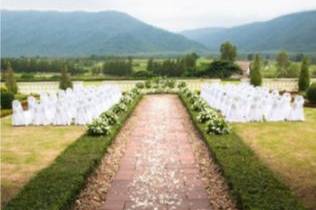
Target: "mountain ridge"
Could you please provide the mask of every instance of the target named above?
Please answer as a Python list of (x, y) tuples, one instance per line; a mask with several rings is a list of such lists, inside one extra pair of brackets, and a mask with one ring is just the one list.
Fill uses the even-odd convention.
[(203, 34), (198, 31), (201, 29), (188, 30), (181, 32), (186, 37), (205, 45), (212, 51), (218, 51), (220, 44), (226, 41), (231, 41), (237, 46), (240, 51), (247, 52), (257, 52), (255, 51), (264, 52), (286, 50), (293, 52), (316, 52), (316, 22), (312, 20), (316, 20), (316, 10), (308, 10), (310, 11), (299, 12), (285, 15), (266, 21), (260, 21), (232, 27), (222, 29), (218, 31), (212, 31), (212, 27), (202, 29), (205, 30), (209, 29), (209, 33), (205, 33)]
[(2, 57), (33, 56), (76, 56), (105, 55), (149, 53), (163, 54), (170, 53), (180, 53), (196, 51), (204, 52), (208, 50), (204, 46), (181, 35), (150, 25), (131, 16), (125, 13), (113, 10), (109, 11), (92, 12), (84, 11), (73, 11), (69, 12), (63, 11), (36, 11), (32, 10), (24, 11), (16, 11), (2, 10), (1, 27), (1, 51)]

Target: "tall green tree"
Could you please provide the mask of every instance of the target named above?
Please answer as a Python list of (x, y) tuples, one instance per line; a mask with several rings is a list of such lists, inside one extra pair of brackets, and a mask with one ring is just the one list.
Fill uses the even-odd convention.
[(234, 62), (236, 58), (237, 54), (237, 48), (229, 42), (226, 42), (222, 44), (220, 48), (221, 56), (221, 60), (225, 61)]
[(308, 58), (306, 57), (304, 57), (301, 65), (301, 69), (299, 77), (298, 86), (300, 91), (304, 91), (308, 89), (310, 85), (310, 77), (309, 73)]
[(234, 74), (242, 74), (242, 72), (240, 68), (240, 66), (228, 61), (216, 60), (218, 61), (213, 61), (208, 67), (201, 75), (201, 76), (203, 75), (207, 76), (211, 78), (217, 78), (226, 79), (230, 77)]
[(11, 66), (11, 64), (12, 63), (8, 62), (6, 67), (5, 74), (5, 86), (6, 86), (8, 91), (14, 94), (16, 94), (18, 91), (18, 87), (14, 76), (14, 72)]
[(287, 76), (288, 68), (290, 64), (289, 62), (289, 58), (287, 52), (283, 51), (282, 51), (280, 52), (279, 52), (276, 58), (277, 64), (278, 76), (280, 77)]
[(68, 88), (72, 88), (73, 86), (70, 76), (68, 73), (68, 69), (67, 66), (64, 66), (61, 70), (61, 77), (60, 79), (59, 88), (65, 90)]
[(261, 60), (259, 55), (257, 54), (255, 57), (255, 59), (251, 66), (250, 75), (250, 83), (255, 86), (261, 86), (262, 84), (262, 78), (260, 70), (261, 70)]
[(147, 66), (146, 68), (148, 70), (146, 71), (153, 72), (154, 66), (154, 62), (153, 58), (149, 58), (151, 59), (148, 59)]
[(195, 68), (196, 66), (196, 62), (199, 56), (195, 53), (190, 53), (192, 54), (188, 54), (183, 57), (182, 60), (184, 67), (185, 68)]

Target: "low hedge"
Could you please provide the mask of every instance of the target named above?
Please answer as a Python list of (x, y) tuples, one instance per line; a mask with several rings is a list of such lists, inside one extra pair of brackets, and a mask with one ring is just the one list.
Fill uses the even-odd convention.
[(118, 114), (118, 122), (112, 128), (111, 133), (107, 136), (102, 136), (96, 137), (85, 134), (68, 147), (64, 152), (60, 154), (52, 164), (38, 173), (35, 177), (30, 180), (18, 194), (18, 195), (7, 204), (4, 209), (7, 210), (32, 210), (36, 209), (45, 210), (69, 209), (72, 205), (80, 191), (84, 186), (87, 178), (95, 169), (98, 166), (108, 147), (117, 134), (124, 123), (134, 109), (141, 98), (139, 94), (132, 103), (128, 107), (128, 111)]
[(306, 95), (310, 103), (312, 103), (316, 104), (316, 82), (312, 83), (308, 89), (307, 88)]
[(222, 173), (229, 185), (231, 194), (235, 200), (239, 209), (248, 210), (303, 210), (305, 209), (288, 187), (282, 183), (276, 175), (267, 167), (261, 162), (255, 154), (234, 131), (227, 135), (209, 135), (206, 131), (206, 125), (198, 122), (197, 119), (198, 112), (193, 111), (187, 98), (183, 93), (178, 93), (181, 99), (188, 111), (194, 124), (204, 138), (205, 142), (210, 150), (213, 157), (217, 164), (221, 167)]
[(0, 112), (0, 116), (1, 118), (12, 114), (12, 109), (1, 109)]
[(1, 109), (11, 109), (13, 100), (15, 99), (14, 96), (15, 95), (7, 90), (8, 89), (1, 88), (0, 99), (1, 105)]

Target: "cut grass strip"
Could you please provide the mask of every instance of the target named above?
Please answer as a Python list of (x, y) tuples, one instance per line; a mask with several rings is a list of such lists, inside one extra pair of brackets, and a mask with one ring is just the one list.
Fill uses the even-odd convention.
[(95, 137), (84, 135), (68, 147), (64, 152), (60, 154), (52, 164), (38, 173), (29, 183), (24, 186), (20, 193), (6, 205), (4, 209), (9, 210), (33, 210), (35, 209), (46, 210), (69, 209), (72, 205), (81, 189), (84, 187), (86, 178), (95, 170), (106, 151), (108, 147), (119, 131), (142, 97), (140, 94), (128, 107), (128, 111), (119, 115), (119, 123), (112, 127), (111, 133), (109, 136)]
[(224, 176), (231, 190), (232, 195), (236, 201), (239, 209), (250, 210), (303, 210), (305, 209), (301, 203), (286, 185), (282, 183), (274, 173), (260, 161), (253, 151), (248, 147), (238, 135), (233, 132), (228, 135), (210, 135), (206, 133), (206, 125), (199, 123), (196, 119), (198, 112), (194, 112), (191, 108), (189, 103), (185, 96), (180, 93), (179, 95), (183, 103), (187, 109), (195, 126), (203, 137), (214, 159), (221, 168), (223, 176)]

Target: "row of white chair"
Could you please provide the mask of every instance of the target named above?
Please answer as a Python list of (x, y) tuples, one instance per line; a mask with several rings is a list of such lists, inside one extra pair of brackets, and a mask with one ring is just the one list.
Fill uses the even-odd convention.
[(230, 84), (226, 85), (216, 83), (214, 84), (207, 84), (202, 86), (201, 93), (201, 97), (205, 99), (210, 106), (218, 110), (220, 110), (228, 122), (234, 122), (267, 121), (304, 121), (304, 111), (303, 107), (304, 103), (304, 98), (299, 95), (295, 96), (292, 100), (292, 96), (288, 93), (281, 95), (276, 90), (272, 91), (263, 87), (254, 87), (248, 84), (242, 83), (243, 84), (234, 85)]
[(27, 101), (28, 105), (26, 110), (24, 110), (20, 102), (16, 100), (12, 103), (13, 114), (12, 117), (12, 124), (16, 126), (39, 125), (69, 125), (73, 124), (80, 125), (86, 125), (102, 113), (107, 110), (115, 104), (118, 103), (121, 97), (121, 90), (116, 86), (102, 85), (104, 86), (86, 88), (82, 87), (77, 87), (73, 89), (60, 90), (56, 93), (47, 94), (46, 92), (41, 93), (39, 101), (36, 100), (33, 96), (29, 96)]

